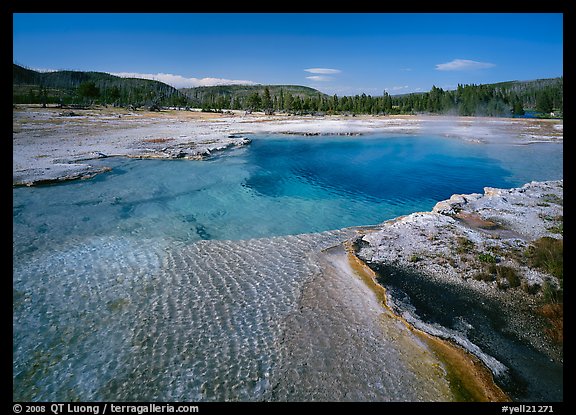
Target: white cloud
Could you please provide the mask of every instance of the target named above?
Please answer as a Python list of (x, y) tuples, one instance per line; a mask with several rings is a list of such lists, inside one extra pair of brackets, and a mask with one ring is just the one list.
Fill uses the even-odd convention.
[(314, 76), (309, 76), (305, 78), (314, 81), (318, 81), (322, 82), (329, 81), (333, 79), (333, 77), (318, 75), (312, 75)]
[(250, 85), (255, 85), (259, 83), (247, 80), (232, 80), (228, 79), (207, 77), (208, 78), (193, 78), (195, 77), (188, 78), (178, 75), (161, 73), (153, 74), (138, 73), (124, 72), (120, 72), (112, 73), (109, 74), (126, 78), (138, 78), (156, 80), (167, 84), (177, 88), (182, 88), (202, 86), (231, 85), (235, 84)]
[(33, 68), (32, 70), (43, 73), (47, 73), (56, 72), (59, 71), (55, 69), (39, 68)]
[(337, 69), (325, 68), (309, 68), (303, 70), (310, 73), (319, 74), (334, 74), (341, 73), (341, 70)]
[(385, 88), (386, 91), (391, 92), (399, 91), (402, 90), (407, 89), (410, 87), (407, 85), (403, 85), (405, 86), (394, 86)]
[(436, 65), (436, 70), (443, 71), (452, 71), (471, 70), (491, 68), (497, 65), (487, 62), (480, 62), (471, 60), (463, 59), (455, 59), (449, 62)]

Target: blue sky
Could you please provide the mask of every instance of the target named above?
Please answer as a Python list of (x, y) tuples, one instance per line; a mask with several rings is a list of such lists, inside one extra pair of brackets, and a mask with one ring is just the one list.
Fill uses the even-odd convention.
[(233, 83), (294, 84), (310, 86), (328, 94), (349, 95), (362, 94), (381, 95), (386, 89), (391, 95), (429, 90), (432, 86), (453, 89), (459, 84), (476, 84), (563, 76), (563, 15), (559, 13), (309, 13), (149, 14), (73, 13), (14, 13), (13, 18), (13, 59), (15, 63), (42, 70), (88, 70), (154, 78), (179, 87)]

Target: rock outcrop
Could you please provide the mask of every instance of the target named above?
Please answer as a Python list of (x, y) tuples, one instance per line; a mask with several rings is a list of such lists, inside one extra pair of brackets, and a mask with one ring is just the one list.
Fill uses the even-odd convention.
[(506, 189), (484, 188), (484, 194), (453, 195), (450, 199), (437, 203), (431, 212), (419, 212), (391, 220), (365, 231), (354, 240), (355, 254), (380, 275), (377, 281), (387, 289), (388, 304), (405, 320), (415, 327), (432, 335), (448, 339), (474, 354), (488, 366), (497, 380), (517, 399), (549, 398), (550, 385), (561, 383), (563, 359), (562, 333), (563, 321), (563, 180), (529, 183), (519, 188)]

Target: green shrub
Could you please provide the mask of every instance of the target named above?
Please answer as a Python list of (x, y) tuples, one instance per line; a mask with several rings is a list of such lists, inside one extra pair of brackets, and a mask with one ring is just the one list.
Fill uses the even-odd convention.
[(482, 253), (478, 254), (478, 260), (485, 263), (496, 263), (497, 261), (495, 256), (489, 253)]
[(414, 262), (414, 263), (419, 261), (423, 259), (422, 258), (416, 254), (413, 254), (409, 259), (410, 262)]

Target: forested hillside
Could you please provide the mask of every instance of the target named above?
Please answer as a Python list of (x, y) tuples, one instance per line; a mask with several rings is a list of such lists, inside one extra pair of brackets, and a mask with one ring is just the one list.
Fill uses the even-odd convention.
[(35, 71), (13, 64), (13, 104), (21, 103), (52, 104), (56, 103), (67, 104), (82, 104), (95, 103), (124, 106), (131, 105), (137, 107), (147, 105), (186, 105), (186, 97), (175, 88), (159, 81), (131, 78), (123, 78), (101, 72), (66, 71), (44, 72)]

